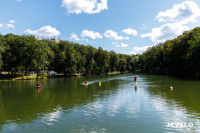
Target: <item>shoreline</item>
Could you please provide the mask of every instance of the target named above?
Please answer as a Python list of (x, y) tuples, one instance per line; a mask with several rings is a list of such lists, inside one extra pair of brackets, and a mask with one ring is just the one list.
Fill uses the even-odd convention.
[[(23, 80), (36, 80), (37, 78), (37, 76), (36, 75), (28, 76), (21, 76), (6, 74), (1, 74), (0, 77), (0, 81), (8, 81)], [(79, 74), (78, 73), (70, 75), (58, 74), (54, 76), (50, 76), (50, 77), (46, 75), (42, 76), (38, 76), (38, 79), (42, 79), (53, 78), (63, 78), (72, 77), (85, 76), (85, 74)], [(103, 74), (112, 75), (121, 74), (121, 72), (117, 71), (115, 72), (111, 72), (105, 73)], [(88, 74), (91, 75), (95, 75), (93, 74)]]

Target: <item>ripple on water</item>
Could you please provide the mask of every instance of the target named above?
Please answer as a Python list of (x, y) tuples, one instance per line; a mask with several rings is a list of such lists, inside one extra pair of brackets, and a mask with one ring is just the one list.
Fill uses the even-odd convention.
[[(148, 132), (152, 133), (159, 132), (191, 132), (193, 128), (172, 128), (167, 126), (167, 122), (193, 122), (194, 126), (195, 132), (200, 132), (200, 122), (199, 113), (192, 113), (173, 95), (176, 93), (171, 93), (167, 95), (169, 92), (162, 89), (159, 85), (165, 81), (161, 80), (148, 80), (143, 77), (138, 75), (138, 83), (136, 88), (132, 85), (133, 79), (132, 75), (119, 77), (107, 78), (104, 80), (94, 80), (91, 84), (101, 81), (106, 85), (100, 88), (102, 89), (96, 88), (92, 85), (84, 88), (84, 92), (79, 89), (68, 89), (70, 95), (67, 95), (72, 102), (65, 102), (69, 99), (64, 98), (56, 99), (60, 96), (65, 97), (62, 93), (67, 91), (65, 89), (57, 91), (50, 89), (43, 90), (43, 93), (47, 92), (53, 96), (54, 96), (52, 103), (54, 103), (49, 110), (45, 110), (33, 116), (32, 120), (27, 122), (25, 119), (28, 114), (33, 114), (36, 112), (28, 112), (26, 116), (18, 121), (26, 121), (22, 124), (15, 121), (16, 120), (6, 122), (3, 126), (2, 131), (6, 133), (6, 128), (8, 132), (14, 131), (17, 132), (40, 132), (44, 131), (51, 132), (83, 132), (94, 133), (98, 132), (105, 133), (127, 132), (144, 133)], [(13, 115), (16, 119), (21, 117)], [(116, 82), (116, 86), (112, 87)], [(50, 100), (48, 98), (42, 100)], [(8, 120), (9, 117), (4, 119)], [(36, 95), (37, 97), (41, 95)]]

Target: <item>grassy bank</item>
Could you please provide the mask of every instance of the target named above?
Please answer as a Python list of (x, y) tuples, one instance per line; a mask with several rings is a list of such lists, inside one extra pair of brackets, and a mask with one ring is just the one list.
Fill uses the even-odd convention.
[[(0, 77), (0, 81), (6, 81), (21, 80), (33, 80), (37, 79), (37, 74), (33, 74), (28, 76), (24, 75), (18, 75), (20, 74), (16, 75), (18, 74), (14, 75), (6, 74), (1, 74)], [(58, 75), (48, 77), (47, 75), (39, 76), (38, 75), (38, 79), (51, 78), (62, 78), (75, 76), (79, 76), (82, 74), (77, 74), (79, 73), (71, 75), (57, 74)]]
[(114, 71), (116, 72), (108, 72), (109, 75), (118, 74), (122, 73), (118, 71)]

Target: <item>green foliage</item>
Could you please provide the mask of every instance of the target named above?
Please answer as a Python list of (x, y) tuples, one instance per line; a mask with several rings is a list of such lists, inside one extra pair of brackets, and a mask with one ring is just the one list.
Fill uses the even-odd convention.
[(116, 71), (118, 66), (119, 66), (119, 55), (114, 52), (115, 51), (110, 51), (110, 68), (111, 72), (112, 72)]
[(62, 41), (58, 43), (54, 41), (48, 40), (37, 40), (32, 36), (23, 36), (8, 34), (6, 36), (0, 35), (0, 65), (4, 71), (8, 71), (14, 73), (18, 71), (22, 71), (26, 73), (30, 70), (40, 72), (40, 71), (44, 72), (46, 70), (54, 70), (58, 72), (63, 73), (66, 75), (72, 75), (76, 73), (107, 73), (110, 71), (119, 71), (123, 72), (128, 71), (134, 71), (134, 67), (136, 62), (134, 62), (134, 57), (132, 56), (117, 54), (113, 51), (109, 52), (104, 50), (101, 48), (96, 49), (90, 45), (86, 46), (71, 42), (67, 41)]
[(119, 63), (118, 70), (121, 72), (125, 72), (127, 67), (127, 63), (126, 59), (124, 55), (120, 54), (119, 57), (120, 58)]
[(65, 51), (66, 53), (65, 65), (64, 68), (65, 68), (64, 71), (65, 74), (71, 74), (69, 75), (74, 74), (76, 73), (76, 67), (75, 52), (75, 48), (74, 50), (73, 46), (69, 45), (68, 44)]
[(151, 47), (147, 51), (142, 54), (138, 55), (130, 55), (118, 54), (113, 51), (108, 52), (100, 47), (98, 49), (88, 45), (87, 46), (74, 43), (67, 41), (62, 41), (58, 43), (54, 41), (48, 40), (37, 40), (31, 36), (23, 36), (8, 34), (4, 36), (0, 34), (0, 68), (6, 71), (14, 72), (21, 71), (27, 71), (32, 70), (37, 71), (52, 70), (63, 73), (67, 75), (72, 75), (76, 73), (82, 73), (86, 74), (95, 73), (105, 73), (117, 71), (124, 72), (132, 72), (139, 71), (148, 73), (153, 74), (169, 74), (188, 77), (200, 77), (200, 28), (196, 28), (186, 32), (182, 35), (172, 40), (169, 40), (156, 46)]
[(0, 69), (2, 67), (3, 63), (2, 57), (2, 53), (6, 52), (5, 51), (5, 47), (6, 43), (5, 38), (4, 36), (0, 34)]
[(186, 32), (182, 35), (172, 40), (169, 40), (157, 46), (154, 46), (149, 49), (141, 55), (139, 55), (138, 68), (142, 69), (141, 70), (141, 71), (153, 74), (170, 74), (180, 76), (193, 78), (197, 78), (200, 77), (200, 27), (199, 29), (198, 27), (194, 29)]
[(104, 71), (108, 72), (109, 66), (109, 62), (110, 56), (109, 52), (105, 51), (100, 47), (99, 47), (95, 55), (96, 67), (96, 71), (97, 69), (98, 73), (106, 72)]

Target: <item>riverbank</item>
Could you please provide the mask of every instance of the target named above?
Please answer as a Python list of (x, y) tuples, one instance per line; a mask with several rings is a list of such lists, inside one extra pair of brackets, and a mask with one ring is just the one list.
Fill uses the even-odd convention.
[[(36, 73), (34, 74), (29, 74), (28, 76), (20, 74), (18, 74), (12, 75), (7, 72), (6, 73), (0, 74), (0, 81), (6, 81), (21, 80), (32, 80), (39, 79), (52, 78), (60, 78), (73, 77), (82, 76), (86, 76), (86, 75), (82, 73), (78, 73), (69, 75), (70, 74), (66, 75), (65, 75), (61, 73), (59, 73), (55, 75), (47, 76), (49, 75), (38, 76), (38, 77), (37, 79), (37, 75)], [(99, 75), (103, 74), (104, 75), (114, 75), (121, 74), (121, 72), (119, 71), (116, 71), (112, 72), (97, 74), (89, 74), (92, 75)], [(128, 73), (130, 72), (126, 72), (124, 73)]]
[(122, 72), (116, 71), (114, 72), (108, 72), (108, 75), (120, 74)]
[[(4, 74), (1, 74), (0, 77), (0, 81), (6, 81), (21, 80), (32, 80), (37, 79), (37, 76), (35, 75), (33, 75), (29, 76), (31, 75), (27, 76), (15, 75)], [(39, 79), (48, 78), (45, 76), (38, 76), (38, 80)]]
[(37, 78), (37, 74), (33, 74), (29, 75), (28, 76), (19, 74), (11, 75), (7, 73), (3, 73), (5, 74), (0, 74), (0, 81), (6, 81), (21, 80), (33, 80), (38, 79), (53, 78), (61, 78), (70, 77), (77, 76), (81, 76), (81, 74), (77, 74), (69, 75), (59, 74), (51, 76), (44, 75), (42, 76), (38, 76)]

